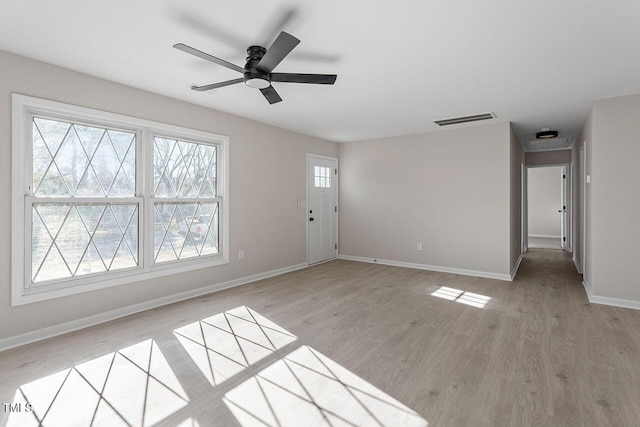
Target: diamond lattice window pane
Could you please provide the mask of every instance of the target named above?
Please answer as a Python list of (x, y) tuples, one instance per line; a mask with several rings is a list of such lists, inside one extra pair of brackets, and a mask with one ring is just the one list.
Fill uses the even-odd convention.
[(156, 197), (216, 197), (216, 179), (217, 167), (216, 160), (217, 148), (211, 145), (194, 143), (164, 138), (156, 137), (154, 142), (154, 188)]
[(71, 124), (64, 122), (44, 119), (35, 117), (33, 121), (34, 121), (35, 130), (39, 132), (47, 145), (48, 150), (53, 154), (55, 154), (69, 131)]
[(124, 204), (98, 203), (94, 204), (48, 203), (34, 203), (33, 208), (32, 245), (32, 282), (36, 283), (79, 276), (94, 273), (124, 269), (138, 266), (138, 203)]
[(219, 233), (218, 202), (200, 202), (196, 203), (154, 203), (155, 219), (154, 251), (156, 263), (166, 262), (215, 254), (219, 253)]
[(33, 119), (33, 180), (34, 196), (89, 197), (131, 197), (135, 196), (135, 166), (136, 160), (135, 133), (38, 118)]

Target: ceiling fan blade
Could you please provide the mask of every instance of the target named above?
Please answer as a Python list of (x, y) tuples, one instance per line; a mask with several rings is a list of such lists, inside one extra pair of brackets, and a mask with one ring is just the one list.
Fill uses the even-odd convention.
[(282, 31), (273, 43), (269, 48), (256, 67), (261, 72), (269, 73), (301, 42), (297, 38), (283, 31)]
[(288, 73), (271, 73), (270, 77), (271, 81), (278, 82), (298, 83), (319, 84), (327, 84), (331, 85), (335, 83), (337, 75), (333, 74), (310, 74)]
[(202, 86), (191, 86), (191, 89), (197, 91), (206, 91), (231, 85), (244, 82), (244, 78), (237, 78), (239, 79), (235, 79), (227, 81), (211, 84)]
[(245, 69), (229, 62), (216, 57), (191, 47), (182, 43), (178, 43), (173, 46), (175, 48), (182, 51), (225, 67), (241, 73), (245, 73)]
[(285, 28), (289, 23), (291, 21), (295, 18), (298, 13), (298, 9), (294, 7), (285, 7), (287, 8), (282, 8), (278, 11), (278, 15), (274, 17), (269, 24), (260, 39), (264, 44), (263, 46), (267, 44), (278, 36), (281, 30)]
[(239, 37), (237, 33), (225, 28), (220, 22), (212, 21), (209, 16), (205, 18), (202, 14), (198, 14), (185, 12), (186, 13), (178, 13), (176, 18), (179, 23), (191, 31), (195, 31), (205, 36), (222, 42), (240, 51), (244, 51), (250, 43), (250, 40)]
[(281, 97), (279, 95), (275, 89), (271, 86), (268, 87), (260, 90), (269, 103), (272, 104), (282, 101)]

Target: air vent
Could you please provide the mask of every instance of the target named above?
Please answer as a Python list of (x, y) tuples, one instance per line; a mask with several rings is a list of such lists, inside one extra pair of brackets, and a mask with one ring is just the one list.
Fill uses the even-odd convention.
[(440, 126), (445, 126), (464, 123), (493, 119), (496, 117), (493, 113), (484, 113), (481, 114), (452, 118), (440, 120), (437, 120), (434, 122)]

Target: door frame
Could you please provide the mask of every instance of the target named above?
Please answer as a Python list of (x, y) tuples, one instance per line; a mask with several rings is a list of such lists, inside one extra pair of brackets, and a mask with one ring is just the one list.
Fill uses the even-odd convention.
[[(310, 265), (309, 260), (309, 208), (310, 204), (309, 195), (310, 177), (309, 173), (310, 171), (309, 167), (311, 158), (315, 158), (325, 160), (335, 161), (336, 168), (339, 172), (339, 159), (335, 157), (311, 153), (306, 153), (306, 166), (305, 189), (305, 227), (306, 243), (305, 241), (306, 259), (307, 265)], [(335, 202), (334, 206), (337, 207), (336, 217), (335, 240), (337, 247), (335, 250), (335, 258), (323, 262), (327, 262), (338, 258), (339, 250), (340, 246), (339, 241), (339, 216), (340, 211), (339, 202), (339, 173), (335, 173)]]
[(587, 142), (585, 141), (579, 148), (580, 179), (581, 191), (581, 198), (580, 202), (581, 206), (580, 213), (580, 229), (579, 231), (581, 239), (581, 246), (580, 273), (584, 275), (586, 271), (586, 240), (587, 198)]
[(569, 174), (569, 166), (565, 166), (560, 170), (563, 176), (561, 179), (561, 204), (562, 208), (561, 227), (561, 246), (565, 252), (570, 252), (569, 245), (570, 240), (569, 223), (569, 187), (570, 179), (566, 179)]
[(572, 162), (565, 163), (532, 165), (524, 165), (525, 172), (522, 177), (523, 188), (522, 195), (524, 211), (522, 217), (522, 228), (523, 236), (527, 242), (522, 244), (525, 252), (528, 248), (528, 170), (532, 168), (553, 167), (565, 167), (565, 180), (562, 184), (564, 188), (566, 200), (565, 227), (566, 242), (564, 251), (572, 254), (573, 248), (572, 242), (573, 238), (572, 228), (573, 226), (573, 198), (572, 189), (573, 185), (572, 172)]
[(521, 164), (521, 253), (525, 253), (528, 248), (528, 189), (527, 184), (528, 170), (525, 163), (523, 161)]

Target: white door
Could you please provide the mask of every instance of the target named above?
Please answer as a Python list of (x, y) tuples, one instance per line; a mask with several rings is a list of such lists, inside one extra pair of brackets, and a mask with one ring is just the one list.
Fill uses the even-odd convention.
[(586, 141), (580, 148), (580, 182), (580, 201), (581, 205), (580, 212), (580, 226), (581, 248), (581, 257), (580, 261), (581, 273), (584, 275), (586, 271), (586, 201), (586, 181), (587, 177), (586, 168)]
[(308, 174), (307, 178), (308, 196), (307, 210), (308, 232), (308, 259), (309, 265), (337, 258), (337, 159), (318, 156), (309, 155), (307, 161)]
[(560, 217), (561, 223), (561, 246), (563, 250), (567, 250), (567, 212), (567, 181), (566, 176), (567, 172), (567, 168), (566, 166), (561, 169), (561, 194), (560, 209), (557, 211), (561, 213)]

